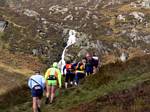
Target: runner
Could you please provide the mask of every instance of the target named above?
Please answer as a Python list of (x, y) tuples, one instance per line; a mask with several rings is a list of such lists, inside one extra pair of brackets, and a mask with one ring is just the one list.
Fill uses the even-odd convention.
[(95, 74), (97, 70), (96, 69), (98, 65), (99, 64), (95, 62), (98, 62), (94, 60), (96, 59), (92, 58), (92, 55), (89, 53), (87, 53), (86, 56), (86, 63), (85, 68), (86, 76), (90, 75), (91, 74)]
[(43, 76), (41, 74), (40, 76), (40, 71), (36, 71), (35, 74), (36, 75), (33, 75), (29, 78), (28, 83), (29, 88), (31, 89), (32, 99), (32, 106), (33, 112), (41, 112), (40, 108), (41, 104), (40, 106), (41, 102), (41, 99), (43, 95), (43, 93), (45, 86), (45, 80)]
[[(75, 77), (74, 68), (72, 64), (71, 65), (70, 61), (67, 61), (65, 67), (64, 65), (63, 74), (65, 74), (65, 88), (68, 88), (68, 83), (70, 82), (71, 87), (73, 85), (74, 77)], [(66, 69), (66, 74), (65, 72)]]
[(55, 92), (57, 87), (57, 84), (59, 84), (59, 88), (61, 88), (62, 84), (61, 83), (61, 73), (59, 69), (58, 70), (58, 66), (57, 62), (54, 62), (53, 65), (53, 67), (48, 69), (45, 74), (46, 84), (46, 91), (47, 89), (46, 94), (46, 99), (45, 104), (48, 104), (49, 102), (52, 103), (55, 96)]
[(75, 85), (77, 86), (79, 84), (79, 80), (84, 78), (85, 76), (85, 69), (86, 59), (84, 58), (79, 62), (78, 63), (76, 67), (75, 76)]

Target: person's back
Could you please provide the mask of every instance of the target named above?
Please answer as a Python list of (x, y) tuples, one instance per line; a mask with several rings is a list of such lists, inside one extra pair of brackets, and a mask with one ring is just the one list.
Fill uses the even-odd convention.
[(53, 67), (48, 69), (45, 74), (46, 84), (46, 88), (47, 90), (46, 95), (46, 99), (45, 103), (48, 104), (49, 103), (49, 99), (51, 104), (52, 103), (54, 98), (57, 84), (59, 84), (59, 88), (61, 88), (62, 84), (61, 83), (61, 73), (59, 69), (58, 70), (58, 66), (57, 62), (54, 62), (53, 65)]
[(78, 85), (80, 79), (83, 79), (85, 76), (85, 65), (86, 61), (84, 57), (80, 62), (79, 61), (76, 67), (75, 77), (75, 81), (76, 79), (75, 85)]
[(85, 68), (83, 63), (81, 62), (79, 62), (76, 67), (76, 72), (84, 72)]
[(97, 61), (93, 58), (91, 54), (87, 53), (86, 56), (86, 68), (85, 66), (86, 75), (94, 74), (92, 73), (97, 70), (94, 69), (96, 69), (98, 65), (98, 61)]
[(72, 71), (72, 65), (73, 64), (70, 63), (66, 64), (66, 71), (67, 73), (71, 73)]
[(94, 56), (92, 57), (94, 60), (94, 66), (97, 68), (99, 64), (99, 60), (100, 61), (98, 56)]
[(70, 82), (71, 87), (73, 85), (73, 81), (75, 76), (75, 72), (74, 74), (75, 71), (73, 66), (70, 61), (67, 61), (67, 62), (65, 66), (66, 71), (65, 80), (65, 88), (68, 88), (68, 83)]
[(86, 65), (86, 69), (85, 67), (86, 73), (88, 73), (88, 75), (93, 73), (93, 68), (95, 59), (94, 61), (93, 57), (92, 59), (87, 60)]
[(33, 107), (33, 112), (35, 112), (39, 111), (40, 112), (40, 102), (42, 95), (43, 97), (43, 93), (45, 86), (45, 80), (43, 76), (41, 74), (40, 76), (40, 71), (36, 71), (36, 74), (31, 76), (28, 81), (28, 85), (31, 90), (31, 91), (33, 102), (32, 109)]
[(45, 80), (43, 76), (38, 74), (31, 76), (29, 80), (28, 85), (30, 88), (31, 90), (34, 86), (39, 85), (42, 87), (43, 90), (45, 86)]
[[(58, 68), (54, 68), (54, 67), (48, 69), (47, 72), (45, 73), (45, 78), (49, 84), (49, 85), (53, 85), (54, 84), (54, 85), (57, 84), (57, 80), (60, 88), (61, 87), (61, 73), (60, 73), (60, 70)], [(53, 83), (53, 84), (52, 84)], [(55, 84), (54, 84), (55, 83)]]
[(100, 60), (98, 56), (93, 56), (92, 58), (94, 59), (93, 68), (93, 74), (97, 73), (97, 71), (99, 71), (101, 64)]

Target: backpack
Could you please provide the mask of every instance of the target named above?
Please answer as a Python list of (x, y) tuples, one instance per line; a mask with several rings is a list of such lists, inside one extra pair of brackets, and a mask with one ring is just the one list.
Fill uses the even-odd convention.
[(52, 68), (54, 69), (50, 69), (49, 71), (49, 75), (47, 79), (48, 80), (57, 80), (57, 75), (58, 75), (56, 71), (56, 69)]
[(68, 72), (72, 72), (73, 70), (72, 64), (66, 64), (66, 71)]
[(84, 71), (84, 67), (85, 68), (83, 64), (84, 63), (81, 63), (79, 62), (76, 67), (76, 70)]
[(68, 70), (72, 69), (72, 65), (70, 64), (66, 64), (66, 70)]

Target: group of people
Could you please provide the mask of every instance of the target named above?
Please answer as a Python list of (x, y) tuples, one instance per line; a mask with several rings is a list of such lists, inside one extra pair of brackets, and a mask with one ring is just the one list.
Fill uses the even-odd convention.
[(31, 90), (32, 98), (32, 106), (33, 112), (41, 112), (40, 105), (44, 90), (46, 91), (46, 97), (45, 104), (53, 103), (55, 96), (55, 94), (57, 87), (61, 88), (62, 86), (62, 76), (65, 76), (65, 88), (68, 88), (69, 83), (71, 86), (75, 85), (75, 86), (79, 85), (80, 78), (81, 79), (82, 79), (86, 76), (93, 74), (95, 74), (97, 70), (98, 66), (98, 61), (99, 63), (98, 57), (94, 57), (90, 54), (88, 53), (87, 52), (86, 57), (82, 58), (82, 60), (78, 62), (74, 63), (72, 63), (69, 61), (67, 61), (65, 67), (64, 65), (63, 74), (61, 73), (59, 68), (58, 67), (58, 63), (56, 62), (54, 62), (51, 68), (47, 69), (46, 74), (45, 72), (45, 77), (41, 75), (40, 71), (36, 71), (35, 75), (31, 76), (28, 81), (28, 85)]
[(82, 79), (86, 76), (90, 75), (91, 74), (95, 74), (97, 70), (99, 61), (98, 57), (94, 57), (90, 54), (88, 53), (87, 52), (86, 57), (82, 58), (82, 60), (78, 62), (71, 63), (70, 61), (67, 61), (65, 67), (64, 65), (63, 73), (65, 77), (65, 88), (68, 88), (69, 83), (71, 86), (75, 85), (76, 87), (79, 83), (80, 79)]

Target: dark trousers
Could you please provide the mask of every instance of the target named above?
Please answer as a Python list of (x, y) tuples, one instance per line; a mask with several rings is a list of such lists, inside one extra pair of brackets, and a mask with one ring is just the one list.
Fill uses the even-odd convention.
[(79, 81), (79, 80), (84, 78), (85, 77), (85, 73), (83, 73), (77, 72), (75, 76), (75, 80), (78, 85)]
[(75, 75), (76, 74), (69, 72), (71, 73), (66, 73), (65, 82), (73, 81), (71, 82), (73, 82)]

